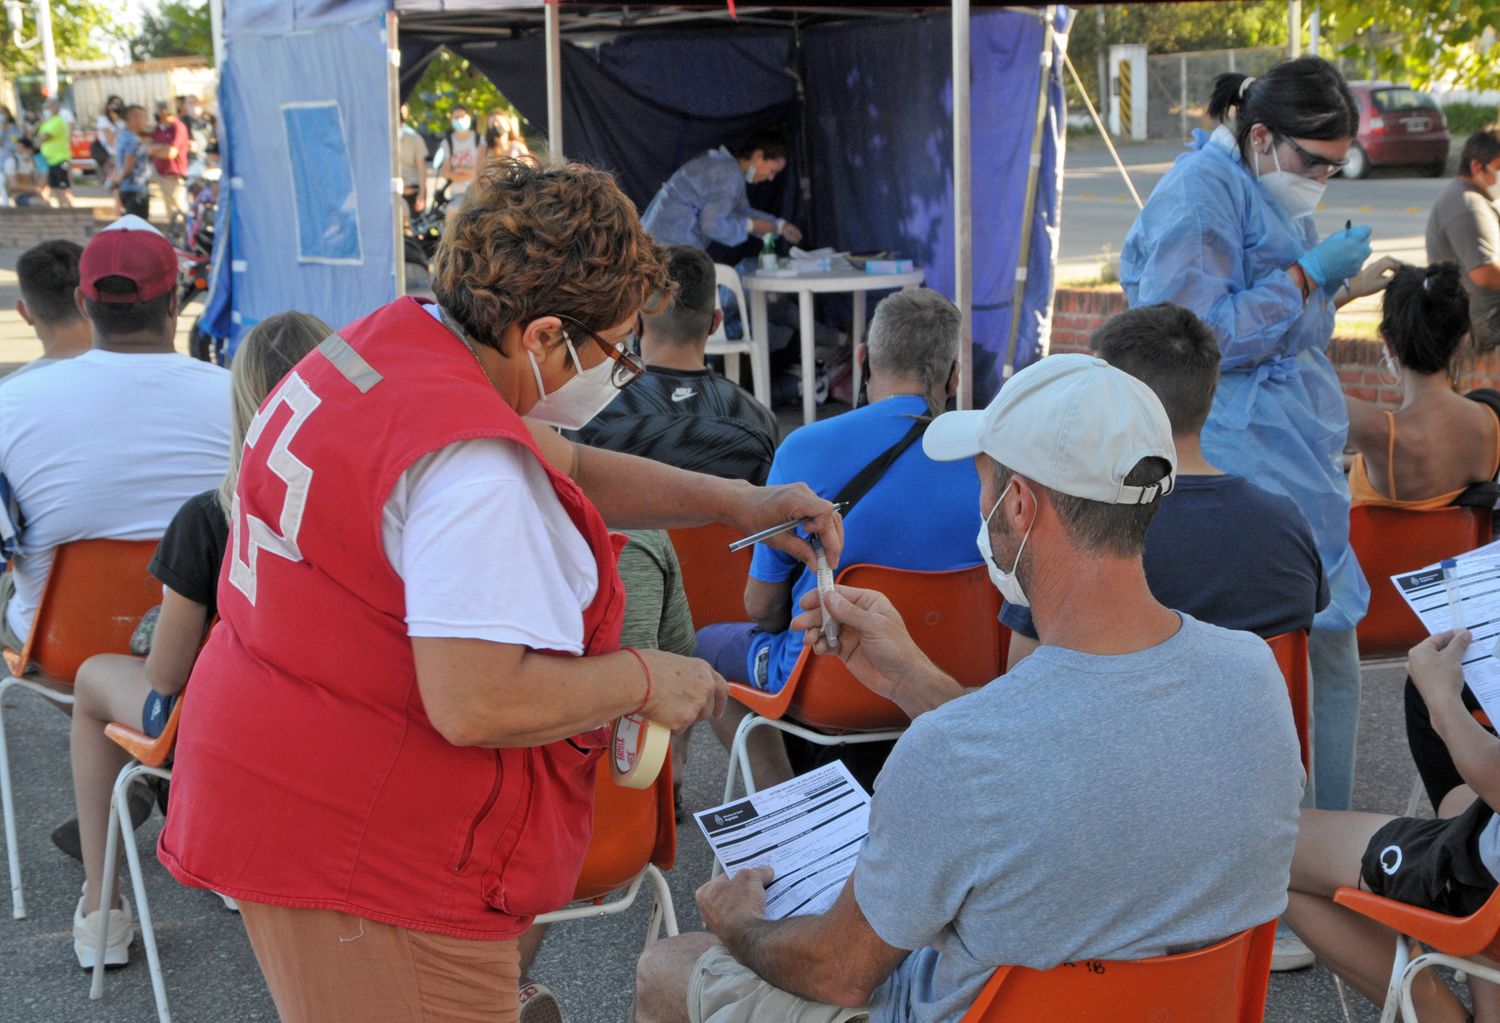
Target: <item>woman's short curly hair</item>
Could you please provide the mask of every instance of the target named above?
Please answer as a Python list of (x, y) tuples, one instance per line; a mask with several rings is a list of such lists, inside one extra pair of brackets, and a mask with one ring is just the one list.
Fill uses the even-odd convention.
[(665, 253), (641, 226), (635, 208), (608, 173), (577, 163), (550, 166), (533, 160), (506, 159), (490, 162), (468, 189), (437, 250), (432, 290), (436, 298), (476, 341), (497, 348), (505, 329), (545, 315), (566, 315), (599, 332), (616, 325), (658, 296), (670, 298), (672, 288)]

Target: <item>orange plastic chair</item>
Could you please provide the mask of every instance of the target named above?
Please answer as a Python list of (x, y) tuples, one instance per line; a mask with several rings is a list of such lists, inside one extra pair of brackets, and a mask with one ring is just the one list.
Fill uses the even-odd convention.
[(1309, 676), (1308, 633), (1299, 630), (1274, 637), (1265, 641), (1270, 647), (1286, 682), (1298, 738), (1304, 772), (1310, 775), (1311, 767), (1308, 723), (1309, 711), (1308, 684)]
[[(607, 756), (600, 760), (596, 775), (594, 829), (575, 890), (574, 905), (537, 916), (539, 924), (624, 913), (634, 902), (643, 883), (650, 881), (654, 892), (654, 906), (645, 943), (652, 943), (664, 927), (667, 936), (676, 936), (679, 930), (672, 897), (663, 872), (672, 868), (676, 853), (676, 829), (670, 757), (665, 763), (653, 787), (642, 790), (625, 788), (615, 782)], [(605, 903), (605, 897), (624, 888), (621, 898)]]
[[(1410, 1023), (1418, 1023), (1410, 992), (1413, 982), (1421, 971), (1436, 965), (1446, 966), (1500, 984), (1500, 969), (1474, 958), (1500, 959), (1500, 890), (1496, 891), (1478, 911), (1466, 917), (1453, 917), (1412, 906), (1347, 886), (1336, 890), (1334, 902), (1397, 931), (1395, 958), (1380, 1023), (1393, 1023), (1399, 1005), (1402, 1019)], [(1411, 959), (1407, 938), (1413, 939), (1433, 949)]]
[(1429, 634), (1392, 585), (1388, 578), (1472, 550), (1492, 541), (1492, 511), (1487, 507), (1447, 507), (1429, 511), (1416, 511), (1375, 506), (1355, 506), (1350, 513), (1350, 542), (1371, 589), (1369, 611), (1356, 628), (1360, 655), (1364, 659), (1402, 656)]
[(669, 536), (677, 555), (695, 630), (716, 623), (748, 620), (744, 605), (744, 594), (752, 557), (751, 547), (732, 553), (726, 548), (741, 535), (726, 525), (714, 523), (698, 527), (670, 530)]
[(1263, 1017), (1276, 922), (1271, 921), (1202, 949), (1177, 955), (1130, 961), (1092, 960), (1064, 964), (1045, 971), (1009, 966), (997, 969), (961, 1023), (1030, 1023), (1041, 1019), (1054, 1023), (1155, 1023), (1178, 1021), (1197, 1023), (1260, 1023)]
[[(107, 835), (103, 878), (101, 884), (101, 905), (111, 905), (120, 839), (123, 835), (128, 868), (160, 1023), (167, 1023), (171, 1020), (142, 865), (130, 822), (128, 793), (132, 784), (147, 777), (170, 780), (172, 772), (167, 763), (174, 749), (185, 695), (180, 693), (160, 736), (153, 738), (134, 728), (114, 721), (105, 727), (105, 735), (131, 755), (133, 761), (122, 768), (114, 784)], [(92, 999), (102, 999), (105, 971), (105, 950), (108, 938), (107, 930), (101, 929), (96, 953), (90, 993)]]
[[(870, 565), (850, 565), (839, 574), (839, 584), (882, 591), (901, 615), (912, 638), (937, 666), (967, 687), (983, 686), (1004, 672), (1009, 630), (999, 623), (1000, 598), (982, 565), (943, 571), (906, 570)], [(789, 678), (779, 693), (771, 694), (741, 683), (729, 683), (730, 696), (752, 711), (740, 724), (731, 751), (723, 801), (733, 798), (738, 773), (743, 772), (747, 791), (755, 791), (745, 739), (755, 727), (774, 727), (824, 746), (895, 739), (910, 721), (900, 707), (870, 691), (852, 675), (836, 656), (814, 654), (810, 646), (804, 648)]]
[(146, 571), (158, 541), (84, 540), (59, 545), (39, 602), (33, 625), (21, 652), (6, 648), (3, 653), (11, 675), (0, 679), (0, 812), (3, 816), (14, 919), (25, 919), (26, 913), (16, 833), (14, 805), (3, 713), (5, 693), (10, 689), (29, 690), (60, 706), (73, 703), (71, 690), (78, 667), (89, 657), (101, 653), (128, 653), (130, 636), (147, 610), (161, 602), (161, 586)]

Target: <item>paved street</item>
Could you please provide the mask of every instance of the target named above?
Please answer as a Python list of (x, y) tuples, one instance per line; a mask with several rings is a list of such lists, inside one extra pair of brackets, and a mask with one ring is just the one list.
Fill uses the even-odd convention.
[[(1118, 258), (1125, 237), (1137, 214), (1137, 208), (1108, 150), (1095, 138), (1070, 140), (1065, 173), (1058, 283), (1098, 280), (1105, 247)], [(1411, 168), (1375, 169), (1369, 178), (1355, 182), (1333, 177), (1314, 221), (1323, 235), (1342, 229), (1348, 221), (1373, 226), (1372, 245), (1376, 254), (1390, 254), (1406, 262), (1425, 263), (1424, 230), (1429, 209), (1448, 179), (1421, 177)], [(1128, 144), (1118, 151), (1143, 202), (1184, 149), (1175, 143)], [(1341, 333), (1372, 337), (1379, 318), (1379, 298), (1374, 296), (1351, 303), (1338, 313)], [(1456, 165), (1457, 141), (1449, 165)]]

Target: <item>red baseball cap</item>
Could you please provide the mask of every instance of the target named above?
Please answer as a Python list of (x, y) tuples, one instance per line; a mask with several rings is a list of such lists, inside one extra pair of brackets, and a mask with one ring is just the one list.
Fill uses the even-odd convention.
[[(136, 215), (125, 215), (90, 239), (82, 253), (79, 269), (81, 290), (88, 299), (104, 303), (135, 303), (149, 301), (168, 293), (176, 286), (179, 270), (175, 252), (166, 238), (146, 221)], [(135, 292), (98, 292), (97, 282), (104, 277), (121, 277), (135, 283)]]

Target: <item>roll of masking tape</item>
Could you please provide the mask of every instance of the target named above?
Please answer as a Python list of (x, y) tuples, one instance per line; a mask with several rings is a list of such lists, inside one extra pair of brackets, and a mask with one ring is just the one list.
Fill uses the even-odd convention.
[(649, 788), (656, 780), (664, 763), (669, 746), (670, 732), (666, 727), (638, 715), (626, 715), (616, 720), (611, 729), (611, 754), (614, 780), (619, 785), (635, 789)]

